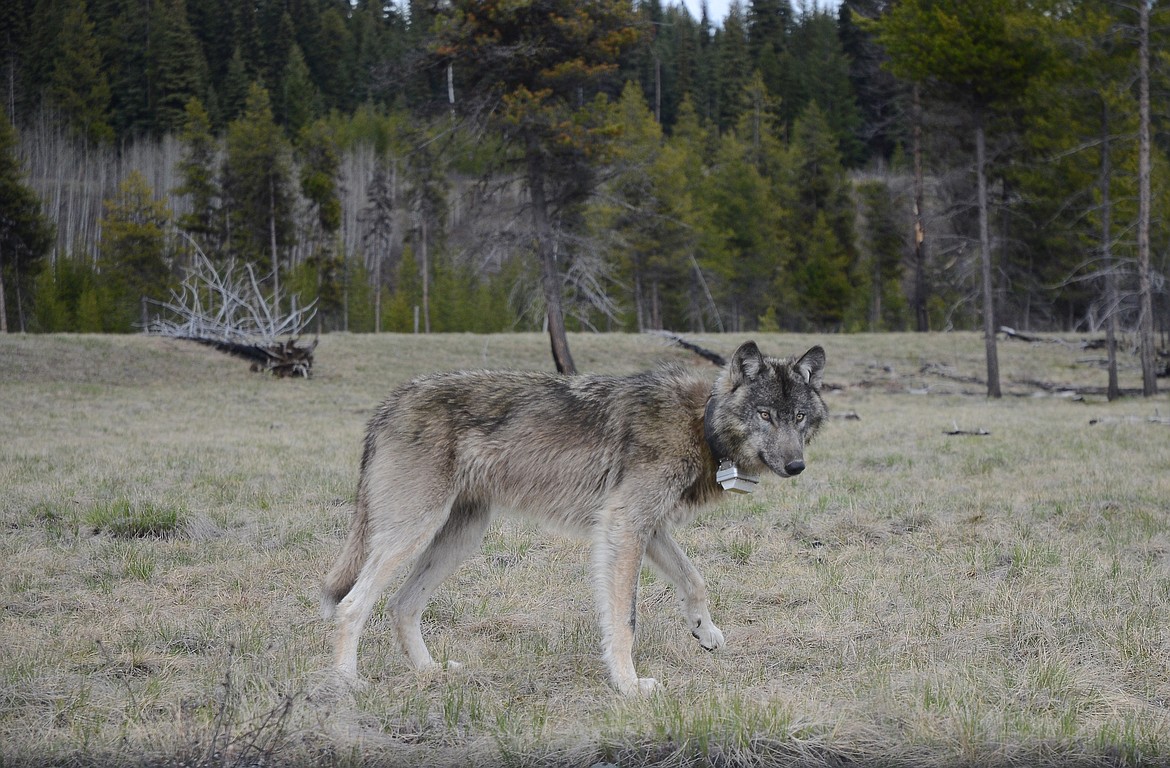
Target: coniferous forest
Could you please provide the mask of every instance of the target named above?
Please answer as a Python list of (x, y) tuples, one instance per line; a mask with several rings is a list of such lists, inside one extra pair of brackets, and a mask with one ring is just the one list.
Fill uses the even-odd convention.
[(11, 0), (0, 7), (0, 51), (4, 120), (0, 121), (0, 320), (7, 330), (133, 332), (179, 282), (197, 249), (215, 264), (251, 264), (280, 302), (317, 302), (317, 330), (494, 332), (511, 330), (854, 331), (1010, 328), (1110, 333), (1122, 339), (1164, 334), (1168, 323), (1170, 14), (1163, 3), (1092, 0), (847, 0), (831, 11), (787, 0), (736, 1), (723, 19), (654, 0), (461, 0), (373, 3), (357, 0)]

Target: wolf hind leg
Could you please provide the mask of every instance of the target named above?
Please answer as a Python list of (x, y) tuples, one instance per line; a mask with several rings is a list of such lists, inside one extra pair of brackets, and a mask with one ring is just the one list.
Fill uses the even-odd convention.
[(712, 651), (724, 646), (725, 640), (722, 632), (712, 620), (709, 612), (707, 591), (704, 580), (682, 548), (666, 530), (658, 528), (650, 538), (647, 548), (647, 556), (655, 569), (675, 586), (684, 618), (692, 634), (704, 649)]
[[(416, 561), (411, 572), (393, 599), (393, 613), (397, 637), (412, 666), (421, 671), (438, 668), (424, 642), (421, 630), (421, 617), (427, 603), (434, 592), (481, 544), (491, 519), (490, 508), (485, 504), (457, 498), (445, 523)], [(455, 662), (448, 662), (448, 668), (457, 669), (462, 666)]]
[(395, 514), (394, 520), (375, 524), (367, 542), (368, 554), (353, 586), (335, 608), (336, 633), (334, 643), (334, 669), (345, 679), (357, 681), (357, 653), (360, 636), (376, 602), (399, 571), (418, 554), (447, 520), (451, 506), (451, 499), (420, 496), (408, 501), (400, 498), (384, 501), (380, 508), (370, 512), (376, 517), (384, 517), (389, 509)]

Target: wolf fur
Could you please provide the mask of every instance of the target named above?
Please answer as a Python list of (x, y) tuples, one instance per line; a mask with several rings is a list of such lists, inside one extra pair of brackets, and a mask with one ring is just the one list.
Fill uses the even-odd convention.
[(336, 618), (335, 667), (342, 676), (356, 680), (358, 639), (378, 597), (403, 567), (412, 567), (389, 605), (395, 633), (412, 666), (421, 670), (437, 667), (423, 640), (419, 620), (432, 593), (480, 545), (495, 509), (515, 511), (592, 540), (591, 573), (599, 609), (604, 659), (614, 686), (623, 693), (651, 692), (657, 685), (653, 678), (638, 678), (632, 658), (638, 576), (644, 558), (676, 588), (687, 627), (705, 650), (723, 647), (724, 636), (710, 617), (704, 580), (668, 530), (689, 520), (722, 496), (714, 475), (721, 460), (733, 460), (742, 472), (758, 474), (766, 469), (786, 478), (804, 470), (804, 447), (828, 416), (821, 394), (825, 351), (817, 345), (798, 358), (780, 359), (764, 356), (753, 341), (742, 344), (715, 383), (678, 366), (623, 377), (486, 371), (443, 373), (418, 378), (401, 387), (381, 406), (368, 425), (353, 522), (341, 552), (323, 584), (323, 615)]

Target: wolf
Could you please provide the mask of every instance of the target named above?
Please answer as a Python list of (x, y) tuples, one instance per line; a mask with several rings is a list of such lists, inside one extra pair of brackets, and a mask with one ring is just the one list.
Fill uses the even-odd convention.
[(821, 392), (826, 356), (820, 345), (785, 360), (764, 355), (751, 340), (740, 345), (715, 381), (676, 365), (628, 376), (563, 375), (535, 372), (465, 371), (421, 376), (400, 387), (377, 409), (366, 430), (355, 509), (347, 538), (323, 585), (322, 615), (335, 619), (334, 669), (344, 679), (356, 681), (358, 639), (380, 595), (402, 569), (411, 568), (388, 605), (395, 634), (411, 665), (420, 671), (438, 668), (424, 642), (419, 621), (430, 596), (481, 543), (494, 511), (508, 509), (591, 541), (591, 573), (602, 633), (602, 656), (613, 686), (623, 694), (651, 693), (658, 682), (636, 675), (633, 654), (638, 577), (644, 559), (675, 588), (687, 627), (705, 650), (722, 648), (725, 637), (710, 616), (705, 581), (669, 532), (720, 499), (724, 487), (744, 491), (763, 470), (788, 478), (805, 470), (804, 449), (828, 416)]

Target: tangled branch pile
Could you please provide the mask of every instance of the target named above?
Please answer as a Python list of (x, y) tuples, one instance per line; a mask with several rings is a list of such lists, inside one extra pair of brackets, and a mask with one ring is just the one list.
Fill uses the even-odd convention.
[(170, 301), (151, 301), (164, 312), (149, 322), (145, 330), (150, 334), (199, 342), (252, 361), (252, 371), (268, 371), (279, 376), (309, 376), (317, 341), (307, 345), (298, 345), (298, 338), (316, 315), (315, 301), (299, 309), (294, 294), (290, 311), (281, 314), (279, 293), (265, 294), (251, 264), (237, 266), (233, 261), (220, 270), (200, 251), (196, 250), (194, 260), (178, 290), (172, 291)]

